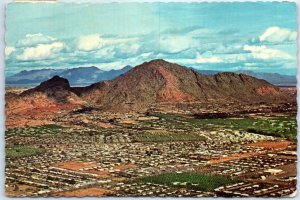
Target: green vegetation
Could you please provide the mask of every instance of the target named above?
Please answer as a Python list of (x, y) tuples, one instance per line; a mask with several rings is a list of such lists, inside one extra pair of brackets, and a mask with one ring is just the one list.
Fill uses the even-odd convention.
[(141, 123), (146, 127), (150, 128), (161, 127), (165, 127), (171, 129), (180, 129), (185, 130), (189, 128), (191, 128), (194, 126), (190, 123), (189, 118), (188, 118), (181, 116), (172, 114), (168, 114), (156, 113), (157, 114), (152, 115), (160, 118), (159, 123), (157, 120), (149, 121), (145, 121)]
[(42, 128), (47, 129), (58, 130), (56, 129), (60, 130), (64, 128), (65, 127), (55, 124), (49, 124), (47, 125), (43, 125), (39, 127)]
[(176, 128), (187, 129), (198, 128), (209, 131), (218, 130), (219, 128), (223, 128), (235, 130), (241, 130), (254, 133), (273, 136), (285, 138), (291, 140), (296, 140), (297, 136), (297, 122), (295, 116), (289, 116), (267, 117), (257, 117), (235, 118), (226, 118), (204, 119), (198, 119), (175, 115), (167, 114), (155, 114), (155, 116), (160, 117), (161, 121), (165, 122), (161, 124), (167, 128)]
[(156, 113), (152, 116), (154, 116), (168, 120), (180, 120), (184, 117), (178, 115), (172, 114), (166, 114), (160, 113)]
[(256, 118), (252, 117), (246, 118), (236, 118), (220, 119), (198, 120), (199, 121), (203, 121), (199, 123), (201, 123), (206, 122), (215, 125), (220, 126), (225, 128), (229, 128), (235, 130), (243, 130), (249, 132), (265, 135), (267, 135), (286, 138), (286, 139), (295, 140), (297, 137), (297, 126), (296, 117), (286, 116), (281, 116), (279, 117), (268, 117)]
[(40, 148), (32, 146), (27, 146), (15, 145), (17, 146), (6, 147), (6, 156), (9, 158), (18, 158), (30, 156), (41, 154), (45, 152), (46, 150), (44, 148)]
[(216, 176), (207, 175), (195, 173), (169, 173), (167, 174), (163, 174), (155, 176), (145, 177), (141, 178), (140, 181), (148, 183), (162, 184), (174, 187), (183, 187), (191, 189), (199, 190), (204, 191), (212, 191), (216, 188), (221, 186), (230, 184), (235, 183), (235, 181), (226, 177)]
[(6, 130), (5, 134), (7, 135), (5, 136), (21, 136), (25, 137), (34, 136), (40, 135), (38, 136), (49, 135), (58, 135), (62, 133), (62, 131), (67, 129), (59, 125), (53, 124), (48, 124), (50, 125), (45, 125), (34, 127), (17, 128), (11, 129)]
[(141, 142), (161, 142), (180, 141), (197, 141), (205, 139), (202, 136), (195, 133), (185, 133), (179, 132), (175, 133), (163, 132), (156, 133), (146, 132), (144, 133), (135, 135), (134, 137), (134, 141)]

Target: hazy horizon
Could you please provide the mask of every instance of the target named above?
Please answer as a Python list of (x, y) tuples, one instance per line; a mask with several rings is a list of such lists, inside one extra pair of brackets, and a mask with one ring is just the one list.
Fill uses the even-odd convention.
[[(32, 69), (28, 70), (29, 69), (24, 69), (20, 71), (17, 73), (8, 75), (7, 77), (11, 77), (23, 71), (27, 71), (48, 70), (68, 70), (80, 68), (90, 68), (95, 67), (99, 69), (100, 70), (107, 72), (113, 70), (120, 70), (124, 68), (129, 67), (133, 68), (136, 67), (136, 66), (126, 65), (126, 66), (109, 69), (103, 69), (99, 66), (96, 66), (92, 65), (90, 66), (80, 66), (65, 68), (59, 69), (61, 68), (49, 67), (45, 67)], [(288, 74), (284, 73), (259, 71), (258, 70), (244, 69), (225, 70), (219, 70), (211, 68), (199, 68), (195, 67), (183, 66), (192, 69), (200, 70), (205, 71), (209, 71), (228, 72), (234, 72), (245, 71), (249, 71), (257, 73), (275, 73), (283, 75), (293, 76), (295, 74)], [(143, 62), (148, 62), (151, 60), (147, 60)], [(137, 66), (139, 65), (143, 63), (137, 64)]]

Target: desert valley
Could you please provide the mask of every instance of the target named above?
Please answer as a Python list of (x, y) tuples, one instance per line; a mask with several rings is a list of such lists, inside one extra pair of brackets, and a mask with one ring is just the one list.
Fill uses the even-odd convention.
[(290, 86), (278, 87), (266, 81), (243, 73), (223, 72), (206, 75), (189, 68), (160, 59), (156, 59), (125, 70), (107, 80), (99, 81), (87, 86), (71, 86), (68, 79), (56, 75), (31, 88), (10, 87), (6, 89), (6, 130), (5, 134), (6, 148), (6, 183), (5, 188), (7, 196), (103, 196), (214, 197), (218, 196), (227, 197), (272, 197), (293, 196), (296, 191), (297, 137), (297, 121), (296, 87)]

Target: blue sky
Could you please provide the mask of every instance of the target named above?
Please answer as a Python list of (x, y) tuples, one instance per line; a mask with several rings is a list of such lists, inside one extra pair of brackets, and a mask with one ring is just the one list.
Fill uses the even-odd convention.
[(8, 76), (24, 70), (51, 68), (57, 69), (84, 66), (95, 66), (105, 70), (122, 68), (127, 65), (134, 66), (143, 62), (159, 58), (198, 69), (206, 69), (226, 71), (249, 70), (263, 72), (275, 72), (296, 75), (297, 30), (296, 17), (296, 3), (280, 2), (271, 2), (243, 3), (122, 3), (88, 4), (42, 3), (12, 3), (7, 6), (6, 15), (6, 66), (5, 71)]

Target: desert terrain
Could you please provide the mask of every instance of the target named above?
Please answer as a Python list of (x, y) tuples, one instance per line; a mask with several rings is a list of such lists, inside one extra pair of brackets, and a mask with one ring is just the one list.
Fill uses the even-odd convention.
[(168, 197), (275, 197), (292, 196), (296, 193), (297, 135), (297, 118), (296, 87), (277, 87), (264, 80), (241, 74), (225, 72), (214, 75), (204, 75), (179, 65), (161, 60), (154, 60), (139, 65), (113, 80), (98, 82), (86, 87), (71, 87), (67, 79), (56, 76), (33, 88), (6, 88), (6, 130), (5, 134), (6, 148), (6, 179), (5, 190), (7, 196), (16, 197), (28, 196), (32, 197), (73, 196), (145, 196)]

